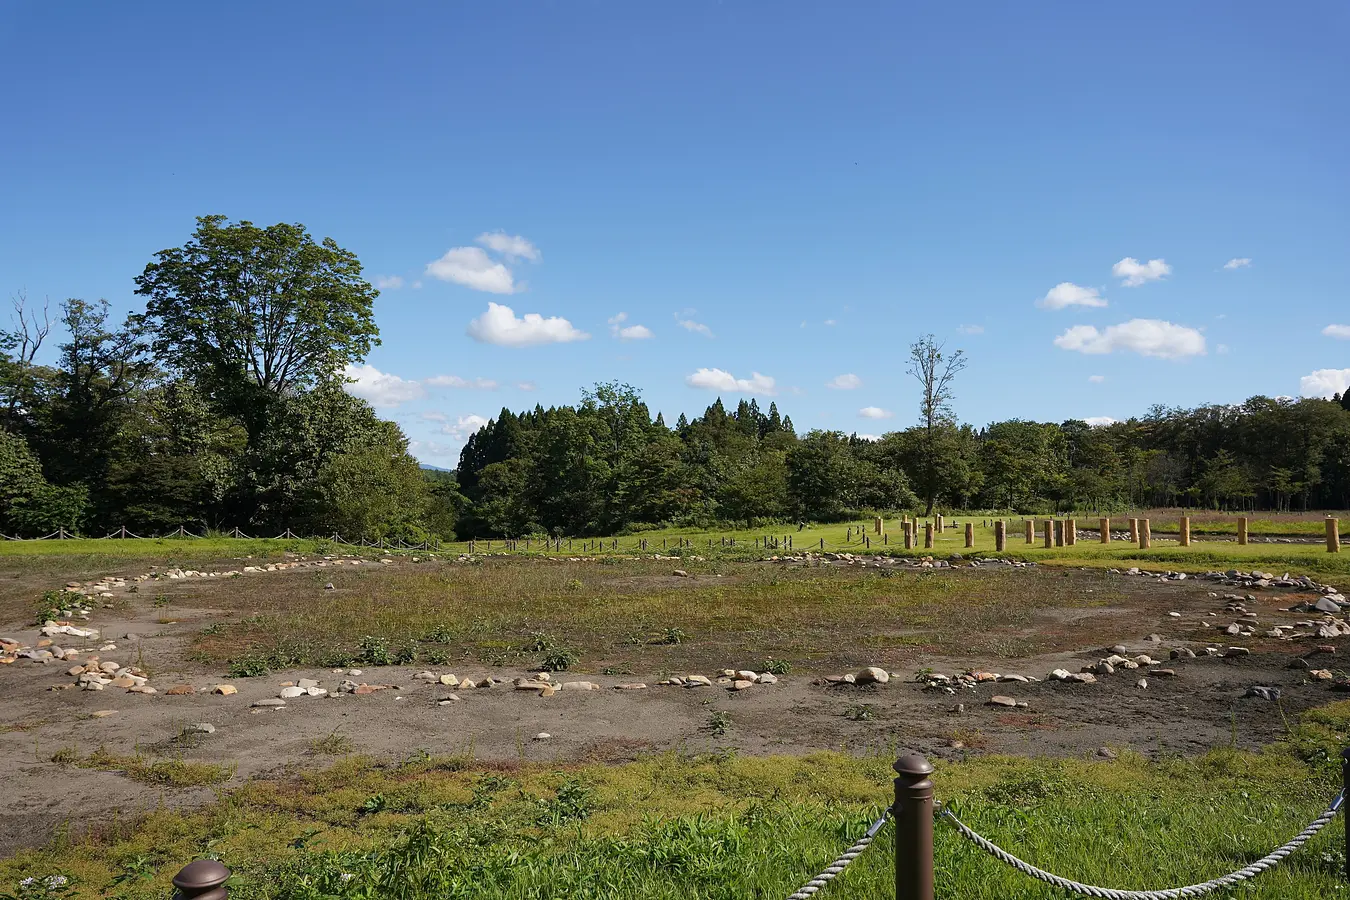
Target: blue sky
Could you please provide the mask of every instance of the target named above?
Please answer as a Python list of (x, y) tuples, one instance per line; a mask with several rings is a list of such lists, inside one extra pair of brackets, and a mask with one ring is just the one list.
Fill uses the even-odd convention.
[(711, 3), (65, 4), (0, 2), (0, 65), (8, 135), (0, 144), (0, 292), (109, 299), (120, 311), (134, 307), (133, 279), (157, 250), (184, 242), (199, 214), (300, 223), (356, 252), (384, 290), (376, 308), (383, 339), (352, 387), (404, 425), (423, 461), (452, 466), (467, 429), (501, 409), (575, 402), (582, 387), (611, 378), (633, 383), (668, 420), (747, 393), (777, 404), (798, 425), (879, 434), (914, 422), (917, 387), (904, 373), (907, 344), (929, 331), (970, 356), (955, 401), (961, 419), (1129, 417), (1156, 403), (1184, 405), (1328, 391), (1350, 383), (1350, 310), (1345, 309), (1350, 223), (1350, 58), (1343, 52), (1350, 10), (1344, 3), (902, 4)]

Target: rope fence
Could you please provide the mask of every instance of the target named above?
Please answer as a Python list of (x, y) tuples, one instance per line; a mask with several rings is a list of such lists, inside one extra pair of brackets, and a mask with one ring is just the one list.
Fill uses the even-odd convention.
[[(889, 819), (894, 823), (895, 900), (934, 900), (934, 867), (933, 838), (935, 822), (946, 821), (975, 846), (1027, 876), (1072, 893), (1101, 900), (1182, 900), (1199, 897), (1252, 879), (1277, 866), (1318, 834), (1339, 814), (1350, 791), (1350, 749), (1342, 753), (1342, 788), (1325, 810), (1291, 840), (1243, 868), (1207, 881), (1182, 887), (1153, 890), (1122, 890), (1090, 885), (1045, 871), (1013, 855), (966, 825), (949, 808), (936, 802), (931, 765), (921, 756), (906, 756), (895, 761), (894, 804), (872, 823), (863, 835), (822, 871), (785, 900), (810, 900), (834, 881), (870, 847)], [(230, 871), (216, 860), (195, 860), (182, 869), (172, 881), (177, 889), (173, 900), (227, 900)], [(1350, 880), (1350, 853), (1347, 853), (1346, 876)], [(1350, 828), (1346, 836), (1346, 849), (1350, 851)]]

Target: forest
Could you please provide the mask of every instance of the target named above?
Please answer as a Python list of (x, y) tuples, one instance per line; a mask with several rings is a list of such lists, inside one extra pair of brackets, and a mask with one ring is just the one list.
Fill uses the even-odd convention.
[(184, 245), (160, 251), (135, 280), (145, 310), (113, 323), (108, 302), (67, 299), (55, 309), (15, 296), (13, 328), (0, 333), (0, 533), (33, 538), (60, 531), (99, 537), (123, 527), (140, 535), (178, 529), (329, 534), (371, 538), (590, 536), (667, 525), (698, 526), (836, 521), (873, 511), (981, 510), (1032, 513), (1167, 506), (1278, 511), (1350, 507), (1350, 399), (1252, 398), (1241, 404), (1179, 409), (1155, 407), (1142, 417), (1095, 428), (1082, 421), (1043, 423), (1012, 419), (977, 427), (959, 423), (951, 404), (964, 360), (926, 336), (912, 345), (910, 370), (919, 385), (918, 426), (871, 439), (829, 430), (798, 433), (789, 416), (747, 397), (730, 408), (719, 398), (694, 419), (653, 417), (636, 387), (610, 382), (584, 389), (577, 404), (513, 412), (507, 408), (467, 440), (454, 473), (425, 471), (412, 456), (402, 430), (348, 391), (344, 372), (380, 342), (373, 309), (378, 292), (363, 278), (357, 257), (327, 238), (317, 242), (299, 225), (258, 226), (207, 215)]

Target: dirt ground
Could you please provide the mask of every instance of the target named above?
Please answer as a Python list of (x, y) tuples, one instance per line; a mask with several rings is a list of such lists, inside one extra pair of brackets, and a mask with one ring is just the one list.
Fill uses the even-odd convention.
[[(621, 761), (651, 751), (799, 754), (821, 749), (890, 754), (903, 749), (941, 758), (973, 753), (1083, 755), (1111, 746), (1151, 754), (1190, 754), (1221, 745), (1256, 746), (1275, 740), (1300, 711), (1338, 698), (1288, 663), (1313, 648), (1307, 643), (1248, 641), (1252, 655), (1237, 659), (1206, 657), (1199, 637), (1215, 620), (1226, 624), (1221, 589), (1197, 580), (1171, 583), (1069, 570), (1055, 575), (1086, 589), (1114, 579), (1110, 605), (1043, 613), (1021, 626), (1030, 632), (1055, 634), (1058, 651), (1016, 659), (929, 655), (921, 646), (874, 660), (898, 675), (887, 685), (827, 685), (814, 673), (789, 673), (775, 683), (732, 692), (720, 687), (657, 686), (654, 674), (564, 676), (600, 682), (601, 691), (562, 691), (548, 699), (504, 685), (455, 693), (459, 702), (438, 705), (453, 689), (413, 679), (419, 671), (512, 679), (527, 671), (476, 664), (366, 668), (352, 680), (397, 687), (364, 696), (336, 694), (293, 699), (280, 708), (254, 708), (252, 702), (276, 697), (282, 683), (311, 677), (333, 692), (346, 676), (329, 669), (294, 669), (253, 678), (226, 679), (219, 668), (191, 662), (185, 648), (203, 628), (231, 613), (208, 602), (218, 583), (175, 582), (171, 618), (144, 593), (114, 609), (95, 609), (91, 623), (118, 646), (99, 657), (148, 669), (160, 693), (150, 696), (115, 691), (51, 690), (72, 681), (65, 663), (22, 660), (0, 668), (0, 778), (6, 789), (5, 813), (0, 818), (0, 853), (46, 841), (63, 823), (132, 816), (160, 805), (192, 805), (213, 799), (215, 788), (153, 788), (116, 773), (57, 764), (52, 755), (68, 747), (85, 756), (100, 746), (121, 755), (165, 755), (237, 766), (231, 783), (330, 763), (314, 744), (332, 733), (349, 738), (352, 752), (395, 758), (413, 753), (466, 754), (482, 760)], [(912, 678), (921, 667), (950, 674), (975, 669), (1045, 678), (1055, 667), (1074, 671), (1105, 656), (1114, 642), (1163, 660), (1177, 675), (1149, 677), (1145, 690), (1135, 685), (1143, 670), (1104, 675), (1096, 685), (1053, 682), (987, 684), (952, 695), (925, 689)], [(1305, 594), (1266, 588), (1249, 604), (1265, 628), (1310, 617), (1282, 611)], [(216, 730), (183, 748), (172, 744), (185, 725), (206, 722)], [(0, 634), (33, 645), (39, 636), (34, 628), (12, 620)], [(1283, 695), (1279, 703), (1244, 696), (1251, 685), (1278, 686)], [(293, 571), (258, 575), (279, 585), (314, 574)], [(1027, 702), (1027, 709), (988, 706), (995, 693)], [(1171, 647), (1192, 646), (1200, 658), (1166, 661)], [(236, 697), (202, 692), (219, 682), (237, 686)], [(978, 578), (979, 570), (941, 571), (936, 578)], [(841, 647), (841, 660), (868, 660), (867, 651)], [(191, 683), (199, 693), (168, 697), (166, 688)], [(5, 586), (14, 593), (35, 587), (25, 579)], [(616, 690), (615, 684), (646, 682), (645, 690)], [(1222, 631), (1211, 629), (1217, 646), (1226, 646)]]

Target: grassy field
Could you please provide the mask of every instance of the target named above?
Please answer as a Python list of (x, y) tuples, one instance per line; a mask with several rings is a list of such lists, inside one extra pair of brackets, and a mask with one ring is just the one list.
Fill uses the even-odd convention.
[[(860, 759), (829, 753), (797, 758), (657, 755), (624, 765), (489, 765), (417, 751), (396, 762), (344, 756), (327, 769), (289, 778), (252, 782), (193, 812), (159, 809), (141, 821), (84, 822), (80, 833), (0, 862), (0, 887), (11, 888), (30, 876), (39, 885), (11, 896), (42, 897), (45, 878), (62, 875), (74, 897), (162, 898), (176, 869), (194, 857), (215, 856), (232, 868), (235, 900), (258, 898), (581, 898), (732, 898), (784, 896), (812, 876), (855, 838), (889, 801), (889, 756)], [(1115, 888), (1162, 888), (1203, 880), (1245, 865), (1292, 836), (1323, 809), (1339, 785), (1339, 749), (1350, 736), (1350, 702), (1309, 713), (1282, 742), (1258, 754), (1221, 749), (1195, 759), (1037, 760), (993, 756), (938, 766), (938, 795), (971, 825), (1014, 852), (1058, 873)], [(982, 900), (1063, 896), (990, 859), (939, 822), (936, 851), (939, 898)], [(1339, 818), (1314, 842), (1240, 893), (1253, 900), (1321, 900), (1343, 892), (1343, 827)], [(889, 896), (893, 868), (889, 830), (825, 895), (843, 900)]]

